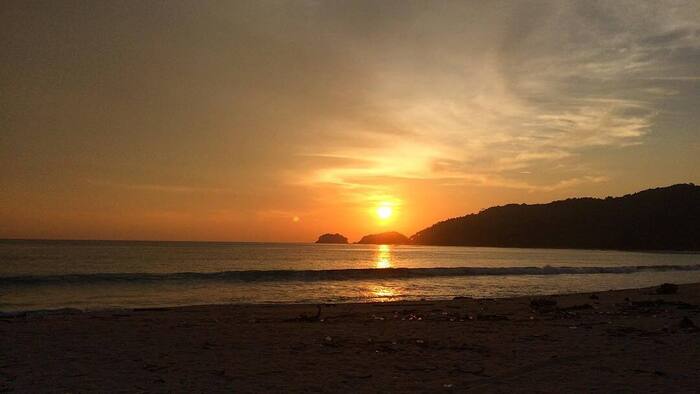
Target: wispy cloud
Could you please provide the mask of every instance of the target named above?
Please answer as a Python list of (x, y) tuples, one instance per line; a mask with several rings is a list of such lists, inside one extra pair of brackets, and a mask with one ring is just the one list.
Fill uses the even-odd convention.
[[(495, 31), (488, 29), (490, 38), (504, 36), (510, 41), (499, 51), (483, 47), (471, 37), (442, 36), (451, 29), (433, 29), (434, 35), (416, 43), (420, 50), (432, 52), (427, 40), (440, 45), (442, 57), (434, 60), (413, 58), (409, 52), (417, 48), (394, 49), (395, 59), (381, 59), (385, 63), (374, 69), (381, 77), (372, 94), (372, 110), (382, 114), (382, 125), (405, 131), (408, 137), (387, 136), (367, 122), (363, 130), (338, 131), (374, 141), (374, 146), (358, 148), (329, 144), (320, 154), (356, 161), (354, 165), (321, 166), (305, 174), (304, 182), (336, 185), (349, 189), (375, 188), (370, 179), (391, 177), (396, 182), (406, 179), (425, 179), (537, 190), (552, 190), (608, 181), (610, 175), (603, 173), (581, 173), (581, 164), (588, 160), (585, 152), (590, 149), (622, 148), (643, 144), (653, 129), (661, 100), (679, 93), (664, 81), (695, 80), (694, 76), (677, 76), (692, 69), (695, 57), (700, 55), (700, 21), (688, 17), (677, 4), (642, 7), (619, 3), (575, 3), (553, 4), (548, 14), (522, 23), (530, 23), (524, 35), (507, 34), (510, 15), (498, 15)], [(554, 169), (557, 173), (535, 184), (522, 178)], [(378, 54), (370, 52), (364, 54), (370, 60)], [(412, 29), (408, 24), (395, 29)], [(391, 72), (384, 72), (388, 60)], [(380, 187), (390, 189), (391, 181)]]
[(115, 182), (107, 180), (97, 180), (89, 179), (85, 181), (89, 184), (102, 187), (107, 187), (116, 189), (135, 190), (162, 193), (183, 193), (187, 194), (192, 193), (203, 193), (208, 194), (213, 193), (236, 194), (233, 190), (229, 188), (203, 187), (180, 185), (157, 184), (137, 183), (131, 183)]

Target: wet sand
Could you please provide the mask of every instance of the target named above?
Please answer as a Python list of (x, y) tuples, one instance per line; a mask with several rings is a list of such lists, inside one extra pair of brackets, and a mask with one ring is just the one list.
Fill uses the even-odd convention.
[(700, 328), (700, 284), (680, 285), (677, 294), (657, 294), (655, 288), (544, 297), (525, 297), (505, 299), (461, 299), (442, 301), (323, 305), (318, 319), (316, 305), (237, 305), (89, 312), (67, 311), (0, 317), (0, 392), (409, 392), (457, 391), (462, 392), (566, 392), (575, 391), (670, 392), (694, 392), (700, 388)]

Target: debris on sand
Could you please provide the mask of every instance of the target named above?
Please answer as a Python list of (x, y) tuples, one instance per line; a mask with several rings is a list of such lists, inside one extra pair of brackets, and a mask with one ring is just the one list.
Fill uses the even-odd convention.
[(669, 283), (664, 283), (657, 288), (656, 291), (657, 294), (676, 294), (678, 291), (678, 285)]
[(557, 303), (557, 301), (553, 299), (549, 298), (536, 298), (532, 300), (531, 299), (530, 306), (534, 309), (548, 309), (556, 307)]
[(493, 321), (500, 321), (509, 320), (508, 316), (503, 315), (493, 314), (477, 314), (476, 316), (476, 320)]
[(692, 331), (696, 331), (699, 330), (699, 329), (691, 319), (686, 316), (686, 317), (683, 318), (679, 324), (679, 328), (686, 330)]
[(572, 311), (577, 311), (584, 310), (593, 309), (593, 306), (589, 304), (585, 303), (586, 304), (582, 304), (572, 305), (573, 306), (559, 308), (559, 311), (565, 311), (563, 312)]
[(317, 305), (317, 311), (315, 315), (311, 315), (301, 314), (297, 320), (296, 318), (297, 321), (306, 322), (313, 322), (322, 321), (321, 316), (321, 305)]

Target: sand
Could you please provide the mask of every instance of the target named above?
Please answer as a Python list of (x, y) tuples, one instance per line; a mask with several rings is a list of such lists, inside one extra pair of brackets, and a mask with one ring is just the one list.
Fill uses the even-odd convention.
[(3, 316), (0, 321), (0, 392), (370, 392), (568, 392), (575, 391), (670, 392), (693, 392), (700, 389), (700, 331), (694, 324), (700, 325), (700, 284), (680, 286), (677, 294), (655, 294), (655, 288), (555, 296), (533, 302), (533, 297), (502, 299), (462, 299), (442, 301), (323, 305), (319, 319), (313, 318), (318, 309), (313, 305), (233, 305), (88, 312), (70, 311)]

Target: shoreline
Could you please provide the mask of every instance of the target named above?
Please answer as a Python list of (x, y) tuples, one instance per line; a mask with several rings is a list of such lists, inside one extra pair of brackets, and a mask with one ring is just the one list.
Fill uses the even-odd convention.
[(283, 391), (293, 392), (482, 391), (552, 392), (601, 390), (693, 392), (700, 384), (696, 351), (700, 344), (700, 283), (679, 285), (675, 294), (657, 294), (656, 287), (585, 293), (497, 298), (327, 304), (239, 304), (28, 313), (0, 317), (0, 344), (6, 351), (0, 354), (0, 390), (25, 392), (156, 391), (242, 392)]
[[(233, 302), (211, 303), (176, 304), (124, 306), (110, 306), (89, 308), (69, 307), (71, 306), (52, 308), (4, 310), (0, 308), (0, 318), (27, 317), (33, 315), (47, 315), (99, 313), (157, 310), (159, 311), (195, 308), (246, 307), (282, 307), (287, 306), (300, 307), (315, 307), (319, 305), (339, 305), (352, 306), (380, 304), (396, 304), (407, 303), (446, 302), (461, 299), (502, 301), (541, 297), (555, 297), (617, 292), (623, 291), (652, 289), (656, 286), (647, 286), (643, 287), (627, 287), (596, 291), (547, 292), (509, 296), (479, 297), (464, 296), (460, 295), (447, 297), (408, 297), (404, 299), (395, 299), (384, 301), (379, 300), (365, 301), (332, 301), (326, 300), (314, 302), (288, 302), (284, 301), (254, 302)], [(700, 282), (680, 282), (677, 286), (700, 286)], [(399, 296), (391, 298), (402, 298)]]

